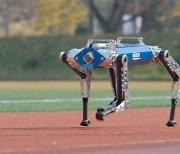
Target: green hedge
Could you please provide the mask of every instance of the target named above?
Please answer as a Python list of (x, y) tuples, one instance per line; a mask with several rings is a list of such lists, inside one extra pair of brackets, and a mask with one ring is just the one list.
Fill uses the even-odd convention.
[[(89, 38), (111, 38), (116, 39), (116, 37), (121, 35), (106, 34), (106, 35), (93, 36), (89, 35), (67, 36), (56, 36), (48, 35), (50, 36), (33, 37), (29, 37), (17, 36), (9, 38), (0, 38), (0, 80), (35, 80), (68, 79), (78, 79), (75, 73), (72, 72), (68, 67), (63, 64), (59, 62), (59, 55), (60, 51), (67, 51), (73, 48), (79, 48), (84, 46)], [(180, 63), (180, 55), (179, 51), (180, 47), (180, 35), (176, 34), (168, 34), (143, 34), (144, 40), (145, 43), (151, 45), (157, 45), (164, 49), (168, 49), (177, 62)], [(169, 77), (162, 68), (153, 64), (149, 64), (151, 65), (129, 67), (129, 77), (132, 79), (168, 79)], [(106, 71), (102, 69), (96, 69), (93, 74), (93, 78), (98, 79), (107, 79)]]

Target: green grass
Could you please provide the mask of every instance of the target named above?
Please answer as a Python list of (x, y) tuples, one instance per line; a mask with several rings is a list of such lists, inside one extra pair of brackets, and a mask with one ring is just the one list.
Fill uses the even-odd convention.
[[(41, 100), (50, 99), (80, 99), (80, 90), (78, 89), (63, 89), (59, 88), (53, 89), (46, 88), (48, 89), (9, 89), (5, 88), (7, 89), (0, 89), (0, 102), (2, 102), (2, 100), (17, 100), (17, 102), (10, 103), (0, 103), (0, 112), (25, 112), (46, 111), (52, 111), (73, 110), (81, 110), (82, 108), (82, 103), (81, 101), (57, 102), (56, 101), (52, 102), (41, 102)], [(94, 102), (90, 99), (97, 98), (112, 98), (113, 96), (111, 89), (92, 89), (90, 96), (89, 107), (89, 109), (96, 109), (104, 106), (109, 102), (105, 101)], [(135, 108), (156, 107), (169, 106), (170, 104), (170, 100), (166, 99), (158, 100), (154, 99), (148, 100), (140, 100), (130, 99), (130, 108)], [(168, 89), (160, 89), (156, 90), (150, 89), (151, 90), (144, 89), (146, 90), (140, 89), (136, 90), (131, 88), (130, 93), (130, 98), (146, 96), (170, 96), (170, 90)], [(38, 100), (34, 102), (24, 103), (20, 102), (23, 100)]]

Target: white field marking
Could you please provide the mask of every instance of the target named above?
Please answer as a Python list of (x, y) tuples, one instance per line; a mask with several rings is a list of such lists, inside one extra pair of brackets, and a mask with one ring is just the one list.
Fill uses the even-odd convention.
[[(79, 102), (82, 100), (80, 99), (76, 99), (78, 98), (74, 99), (73, 98), (71, 99), (67, 99), (64, 98), (60, 99), (42, 99), (26, 100), (0, 100), (0, 104), (6, 104), (15, 103), (19, 104), (28, 103), (51, 103), (60, 102), (58, 103), (65, 102)], [(131, 97), (130, 100), (164, 100), (171, 99), (171, 97), (169, 96), (144, 96), (142, 97)], [(90, 98), (90, 101), (96, 102), (101, 101), (109, 101), (113, 99), (111, 98)]]
[[(120, 142), (118, 143), (111, 143), (95, 144), (87, 144), (81, 145), (69, 146), (65, 146), (54, 148), (25, 148), (17, 149), (19, 148), (14, 149), (8, 148), (10, 149), (2, 149), (1, 148), (0, 153), (17, 153), (24, 152), (22, 153), (33, 152), (41, 152), (46, 151), (52, 152), (56, 151), (57, 152), (63, 150), (68, 150), (75, 149), (73, 150), (83, 149), (92, 148), (96, 148), (98, 147), (99, 149), (105, 147), (111, 147), (109, 148), (120, 146), (125, 146), (142, 145), (151, 145), (156, 144), (171, 143), (175, 143), (180, 142), (180, 139), (167, 139), (165, 140), (160, 140), (144, 141), (136, 141), (124, 143)], [(100, 152), (103, 150), (97, 150)], [(168, 146), (166, 147), (170, 147), (172, 146)]]
[(70, 149), (75, 149), (90, 148), (105, 147), (120, 146), (125, 146), (140, 145), (144, 145), (144, 144), (148, 145), (155, 144), (155, 145), (159, 143), (159, 144), (162, 143), (160, 144), (165, 143), (180, 142), (180, 139), (168, 139), (164, 140), (160, 140), (144, 141), (135, 141), (124, 143), (111, 143), (95, 144), (89, 144), (77, 146), (65, 146), (57, 148), (60, 150), (67, 149), (67, 150)]

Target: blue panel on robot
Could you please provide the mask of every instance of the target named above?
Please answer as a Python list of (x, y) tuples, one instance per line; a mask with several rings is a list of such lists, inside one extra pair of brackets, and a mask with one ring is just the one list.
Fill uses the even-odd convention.
[(153, 56), (153, 54), (150, 48), (148, 47), (150, 46), (145, 45), (131, 46), (127, 45), (129, 46), (124, 45), (124, 46), (122, 45), (121, 47), (117, 48), (118, 53), (121, 55), (127, 54), (126, 55), (128, 56), (128, 60), (129, 64), (142, 64), (147, 63), (152, 60)]
[[(88, 70), (93, 70), (95, 68), (101, 63), (105, 60), (105, 57), (98, 52), (93, 48), (84, 48), (81, 52), (77, 54), (75, 59), (76, 61), (77, 62), (81, 65), (83, 69)], [(84, 60), (84, 58), (83, 60), (84, 56), (89, 52), (91, 52), (95, 58), (93, 62), (91, 64), (87, 64)]]

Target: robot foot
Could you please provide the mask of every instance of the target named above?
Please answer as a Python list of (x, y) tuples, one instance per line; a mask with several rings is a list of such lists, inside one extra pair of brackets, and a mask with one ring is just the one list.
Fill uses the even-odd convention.
[(170, 120), (165, 124), (169, 127), (174, 127), (176, 124), (177, 123), (173, 120)]
[(98, 120), (104, 120), (104, 117), (109, 114), (116, 111), (116, 102), (118, 101), (114, 100), (110, 102), (107, 107), (103, 108), (99, 108), (97, 109), (96, 118)]
[(79, 124), (82, 126), (89, 126), (90, 125), (90, 121), (87, 119), (88, 120), (84, 120)]
[(100, 112), (100, 111), (96, 113), (96, 119), (99, 120), (104, 120), (105, 116), (104, 112)]

